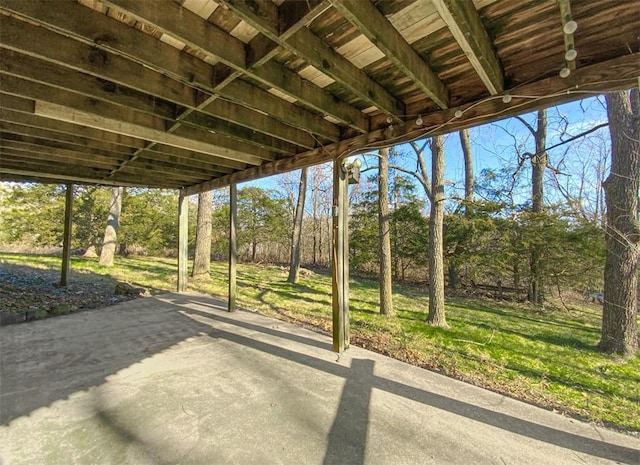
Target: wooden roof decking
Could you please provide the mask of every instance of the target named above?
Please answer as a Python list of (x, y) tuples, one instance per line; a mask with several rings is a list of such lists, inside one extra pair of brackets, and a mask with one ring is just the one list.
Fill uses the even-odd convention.
[[(172, 188), (184, 188), (187, 194), (331, 160), (341, 155), (469, 126), (588, 95), (637, 85), (640, 74), (640, 11), (637, 0), (258, 0), (0, 0), (0, 179)], [(569, 6), (579, 29), (572, 35), (578, 55), (568, 78), (558, 76), (565, 62), (565, 38), (559, 5)], [(507, 104), (501, 97), (507, 92), (512, 98)]]

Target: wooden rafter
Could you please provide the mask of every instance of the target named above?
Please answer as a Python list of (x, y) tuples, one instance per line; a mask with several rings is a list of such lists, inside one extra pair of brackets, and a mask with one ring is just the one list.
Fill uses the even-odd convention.
[[(265, 121), (261, 114), (249, 111), (247, 107), (230, 102), (211, 102), (202, 104), (210, 95), (201, 94), (194, 88), (193, 75), (210, 84), (198, 86), (212, 91), (210, 81), (202, 78), (211, 75), (210, 65), (194, 58), (183, 59), (178, 50), (168, 45), (159, 43), (151, 37), (95, 12), (96, 23), (102, 28), (97, 31), (86, 31), (82, 21), (71, 21), (68, 17), (79, 17), (80, 13), (62, 16), (68, 20), (63, 23), (59, 22), (60, 15), (51, 15), (51, 8), (37, 8), (38, 2), (3, 2), (3, 6), (10, 7), (11, 11), (26, 15), (50, 27), (57, 27), (80, 36), (88, 43), (84, 44), (42, 28), (31, 26), (11, 18), (6, 18), (0, 31), (0, 37), (5, 46), (25, 53), (34, 54), (43, 59), (137, 90), (210, 115), (264, 133), (310, 148), (316, 143), (308, 133), (277, 121)], [(284, 122), (300, 124), (306, 130), (336, 141), (337, 131), (330, 124), (291, 105)], [(244, 92), (240, 102), (263, 101), (273, 96), (256, 88), (250, 93)], [(114, 45), (102, 51), (89, 43), (98, 32), (109, 37)], [(123, 57), (139, 49), (137, 57), (139, 64)], [(174, 76), (181, 72), (184, 78), (179, 81), (169, 79), (163, 75)], [(129, 48), (127, 40), (133, 40), (139, 47), (133, 50)], [(142, 53), (152, 44), (156, 45), (153, 54)], [(150, 102), (152, 108), (158, 107), (158, 102)], [(40, 47), (42, 43), (51, 44), (51, 47)], [(151, 71), (152, 64), (157, 72)], [(74, 2), (75, 8), (82, 8)], [(104, 93), (110, 90), (99, 89)], [(122, 36), (122, 40), (114, 39)]]
[[(640, 63), (633, 3), (607, 0), (569, 5), (570, 0), (547, 3), (536, 0), (408, 0), (396, 1), (360, 0), (104, 0), (0, 0), (0, 174), (3, 180), (65, 181), (177, 188), (191, 193), (328, 161), (345, 154), (466, 127), (578, 98), (592, 92), (611, 91), (637, 85)], [(560, 73), (565, 58), (571, 62), (573, 22), (560, 34), (558, 12), (566, 24), (570, 5), (580, 25), (576, 41), (581, 51), (578, 71)], [(494, 95), (509, 91), (511, 101)]]
[[(423, 116), (423, 125), (427, 128), (435, 126), (440, 128), (430, 132), (424, 129), (417, 131), (414, 122), (408, 122), (402, 125), (394, 126), (394, 142), (399, 143), (415, 139), (421, 136), (446, 133), (491, 121), (497, 115), (504, 117), (555, 105), (559, 103), (583, 98), (584, 93), (570, 93), (571, 88), (588, 88), (590, 94), (608, 90), (625, 89), (637, 83), (637, 74), (639, 69), (640, 53), (636, 53), (621, 58), (579, 69), (568, 80), (554, 76), (537, 83), (522, 86), (518, 91), (526, 98), (515, 98), (508, 104), (503, 103), (501, 99), (489, 99), (460, 108), (463, 112), (461, 117), (455, 117), (454, 109), (444, 110)], [(353, 153), (369, 150), (369, 144), (388, 140), (389, 130), (385, 128), (328, 146), (299, 154), (293, 157), (264, 164), (259, 167), (248, 168), (243, 172), (239, 172), (224, 176), (197, 186), (187, 187), (186, 192), (190, 195), (224, 187), (231, 183), (243, 182), (294, 170), (330, 161), (348, 152)], [(588, 76), (598, 75), (602, 81), (589, 84)], [(538, 91), (540, 98), (531, 98)], [(610, 82), (615, 79), (615, 86)]]
[[(236, 14), (275, 43), (303, 58), (318, 69), (343, 85), (364, 100), (377, 107), (382, 111), (395, 118), (402, 117), (405, 113), (404, 104), (398, 99), (345, 58), (336, 52), (307, 28), (302, 28), (287, 38), (279, 35), (280, 26), (274, 23), (274, 18), (278, 18), (277, 13), (273, 14), (267, 6), (271, 2), (253, 3), (248, 3), (242, 0), (221, 0)], [(260, 5), (259, 9), (253, 6)]]
[[(209, 133), (193, 128), (184, 127), (179, 133), (166, 133), (151, 117), (142, 119), (139, 115), (127, 115), (118, 108), (114, 111), (105, 105), (94, 106), (94, 112), (78, 109), (74, 107), (86, 107), (81, 101), (78, 105), (68, 106), (57, 103), (49, 103), (52, 98), (48, 102), (41, 100), (36, 101), (35, 114), (58, 120), (69, 122), (102, 130), (127, 135), (133, 137), (140, 137), (150, 141), (206, 154), (212, 154), (251, 165), (261, 165), (261, 159), (256, 155), (259, 153), (268, 158), (268, 153), (258, 150), (244, 152), (238, 151), (237, 144), (231, 144), (227, 147), (221, 146), (224, 141), (214, 134)], [(65, 97), (59, 100), (69, 103), (70, 98)], [(115, 112), (108, 117), (103, 115)]]
[[(56, 140), (109, 151), (115, 154), (120, 153), (129, 157), (133, 156), (136, 149), (144, 148), (147, 144), (144, 140), (109, 132), (43, 117), (31, 113), (36, 110), (34, 103), (28, 113), (10, 110), (5, 108), (0, 110), (0, 131), (9, 131), (13, 134), (23, 134), (29, 136), (45, 137), (49, 140)], [(243, 169), (247, 166), (243, 163), (237, 162), (216, 156), (159, 144), (155, 144), (154, 148), (146, 151), (145, 155), (152, 159), (159, 160), (176, 165), (225, 174), (229, 174), (235, 170)], [(2, 99), (4, 105), (10, 97), (3, 93)]]
[(370, 1), (352, 0), (330, 0), (334, 7), (346, 18), (352, 23), (374, 44), (407, 76), (441, 108), (446, 109), (449, 105), (448, 91), (445, 85), (380, 11)]
[(441, 17), (445, 22), (482, 81), (492, 95), (499, 94), (504, 91), (504, 78), (501, 65), (488, 34), (483, 24), (479, 14), (470, 0), (432, 0), (436, 7)]
[[(354, 108), (338, 101), (334, 97), (318, 88), (313, 89), (303, 83), (300, 77), (283, 67), (271, 62), (255, 69), (247, 68), (245, 45), (239, 40), (227, 34), (208, 23), (202, 21), (200, 17), (180, 7), (177, 3), (171, 2), (158, 3), (152, 0), (107, 0), (103, 2), (141, 21), (205, 54), (216, 58), (236, 72), (231, 78), (217, 82), (214, 91), (221, 92), (228, 83), (233, 81), (240, 75), (244, 74), (272, 86), (289, 95), (339, 120), (363, 130), (369, 128), (362, 116), (358, 117)], [(233, 59), (226, 48), (227, 43), (237, 53), (242, 53), (242, 59)], [(274, 74), (282, 75), (279, 79)]]
[[(256, 15), (262, 17), (267, 25), (271, 27), (271, 32), (282, 40), (286, 40), (305, 26), (305, 23), (313, 19), (330, 6), (326, 0), (311, 0), (303, 2), (295, 0), (286, 0), (279, 7), (271, 2), (257, 2), (251, 6)], [(279, 44), (265, 35), (258, 35), (247, 44), (247, 59), (249, 67), (258, 67), (272, 59), (280, 51)]]

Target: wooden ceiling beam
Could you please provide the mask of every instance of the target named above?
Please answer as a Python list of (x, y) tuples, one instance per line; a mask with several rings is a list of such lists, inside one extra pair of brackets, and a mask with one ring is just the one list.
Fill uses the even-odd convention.
[[(264, 18), (266, 24), (270, 26), (274, 34), (285, 41), (330, 6), (327, 0), (310, 0), (302, 2), (298, 0), (286, 0), (278, 6), (272, 2), (256, 2), (252, 7), (256, 15)], [(247, 62), (249, 67), (258, 67), (270, 60), (281, 50), (278, 43), (271, 40), (265, 35), (259, 34), (247, 44)]]
[[(206, 114), (193, 111), (180, 120), (181, 127), (174, 132), (183, 131), (182, 127), (192, 126), (198, 129), (202, 129), (212, 131), (216, 133), (270, 151), (288, 155), (301, 151), (301, 147), (279, 138), (275, 138), (268, 135), (228, 121), (224, 119), (215, 118)], [(307, 148), (313, 148), (317, 144), (307, 144)]]
[(73, 180), (78, 178), (93, 183), (100, 182), (101, 178), (107, 174), (110, 170), (92, 168), (78, 167), (75, 163), (63, 164), (64, 163), (55, 164), (48, 161), (39, 162), (34, 160), (25, 160), (19, 157), (13, 158), (9, 156), (0, 156), (0, 174), (4, 172), (25, 175), (35, 175), (39, 177), (54, 177), (60, 181)]
[[(312, 84), (305, 85), (300, 77), (283, 66), (271, 62), (255, 69), (249, 68), (245, 62), (245, 44), (193, 13), (173, 1), (161, 2), (153, 0), (105, 0), (104, 3), (124, 13), (141, 21), (207, 55), (220, 60), (235, 72), (230, 78), (221, 80), (216, 78), (218, 67), (213, 67), (195, 58), (185, 57), (174, 49), (181, 57), (174, 67), (172, 61), (166, 62), (156, 57), (145, 56), (145, 63), (162, 68), (170, 66), (182, 76), (186, 73), (173, 68), (180, 68), (191, 60), (196, 60), (208, 67), (208, 71), (203, 73), (187, 72), (185, 77), (202, 88), (225, 96), (224, 87), (239, 76), (244, 74), (273, 87), (315, 109), (361, 131), (369, 130), (366, 118), (361, 112)], [(302, 126), (301, 120), (283, 122), (336, 141), (339, 134), (338, 128), (328, 129), (333, 125), (317, 116), (316, 126)], [(131, 43), (145, 51), (164, 50), (166, 44), (156, 44), (157, 40), (139, 31), (135, 31), (136, 36), (140, 36), (140, 41)], [(227, 50), (223, 50), (225, 41), (234, 42), (234, 49), (242, 48), (243, 60), (226, 59)], [(126, 25), (104, 24), (112, 31), (123, 29), (134, 30)], [(215, 42), (208, 36), (221, 34), (227, 36), (223, 42)], [(12, 2), (12, 7), (19, 8), (22, 0), (0, 0), (0, 5), (6, 2)], [(111, 41), (108, 46), (120, 48), (121, 44), (117, 41)], [(144, 47), (146, 39), (156, 43), (153, 47)], [(291, 108), (296, 106), (283, 100), (281, 105)], [(129, 49), (128, 53), (138, 57), (141, 53)], [(250, 107), (253, 102), (241, 101)], [(67, 21), (65, 28), (72, 27)]]
[(440, 16), (446, 24), (478, 75), (492, 96), (504, 92), (504, 77), (501, 65), (490, 38), (474, 5), (470, 0), (432, 0), (437, 9)]
[[(96, 148), (113, 152), (115, 154), (120, 154), (124, 157), (131, 157), (135, 148), (131, 141), (124, 145), (122, 140), (125, 136), (120, 135), (37, 116), (0, 109), (0, 132), (9, 132), (15, 135), (24, 135), (36, 138), (44, 138), (72, 145), (76, 145), (90, 149)], [(147, 158), (201, 170), (216, 171), (222, 174), (228, 174), (236, 170), (246, 168), (245, 164), (197, 152), (156, 144), (153, 149), (146, 150), (141, 158)], [(143, 145), (144, 140), (130, 139)], [(78, 130), (82, 132), (84, 136), (76, 136)], [(113, 136), (118, 139), (112, 141)]]
[[(638, 85), (638, 74), (640, 70), (640, 53), (633, 53), (618, 58), (578, 69), (566, 79), (554, 76), (510, 90), (512, 94), (512, 101), (506, 105), (500, 98), (487, 98), (453, 109), (443, 110), (423, 116), (423, 126), (416, 127), (415, 122), (411, 121), (393, 126), (393, 134), (386, 128), (310, 151), (217, 178), (198, 185), (188, 187), (183, 190), (184, 195), (192, 195), (224, 187), (232, 183), (250, 181), (331, 161), (347, 153), (357, 154), (388, 144), (393, 145), (433, 135), (443, 134), (530, 111), (548, 107), (569, 101), (584, 98), (585, 92), (589, 95), (596, 93), (627, 89)], [(463, 111), (461, 117), (454, 116), (457, 110)], [(517, 97), (518, 93), (527, 97)]]
[[(131, 157), (133, 153), (130, 149), (113, 144), (103, 143), (93, 140), (74, 136), (62, 133), (4, 122), (0, 122), (0, 139), (16, 141), (71, 150), (82, 153), (89, 157), (93, 154), (111, 154), (111, 156), (121, 160)], [(190, 154), (185, 156), (185, 154), (175, 155), (176, 149), (172, 149), (172, 153), (166, 153), (156, 150), (147, 150), (139, 159), (146, 163), (157, 163), (159, 167), (170, 168), (179, 165), (181, 170), (195, 174), (210, 173), (219, 176), (231, 173), (233, 169), (222, 167), (214, 163), (202, 161)]]
[[(0, 181), (13, 182), (35, 182), (43, 184), (62, 184), (65, 180), (56, 176), (47, 177), (31, 174), (25, 176), (25, 170), (17, 169), (18, 170), (4, 169), (0, 168)], [(95, 180), (86, 180), (88, 179), (81, 180), (78, 178), (72, 178), (70, 177), (67, 179), (76, 184), (89, 184), (93, 185), (97, 184)], [(124, 187), (138, 187), (129, 184)], [(104, 185), (112, 185), (108, 184), (104, 183)]]
[[(117, 166), (119, 160), (96, 156), (89, 156), (85, 154), (78, 154), (54, 148), (43, 146), (14, 146), (3, 141), (0, 145), (0, 154), (6, 163), (23, 163), (33, 167), (39, 164), (44, 168), (51, 163), (53, 157), (57, 165), (59, 163), (73, 167), (68, 172), (78, 171), (76, 167), (83, 169), (96, 168), (111, 171)], [(133, 164), (127, 165), (126, 174), (132, 174), (138, 176), (141, 182), (155, 179), (159, 181), (168, 177), (179, 183), (194, 183), (209, 179), (214, 175), (222, 174), (214, 171), (206, 171), (202, 169), (187, 171), (182, 170), (177, 174), (173, 166), (152, 160), (140, 160)]]
[(167, 119), (175, 119), (176, 106), (170, 103), (106, 80), (71, 69), (58, 64), (51, 63), (30, 55), (25, 55), (12, 50), (0, 48), (0, 72), (4, 75), (8, 75), (64, 90), (70, 91), (75, 93)]
[(104, 83), (108, 91), (109, 82), (117, 84), (172, 102), (189, 107), (196, 107), (197, 95), (195, 89), (120, 56), (99, 49), (47, 29), (9, 16), (2, 19), (2, 28), (0, 28), (0, 43), (2, 47), (40, 58), (109, 81)]
[(21, 134), (0, 132), (0, 142), (7, 144), (11, 144), (16, 147), (19, 145), (26, 147), (33, 146), (40, 146), (52, 149), (57, 149), (87, 156), (95, 156), (113, 160), (122, 160), (127, 158), (130, 154), (107, 151), (101, 148), (89, 147), (73, 144), (57, 140), (48, 139), (45, 135), (34, 136)]
[(405, 113), (404, 104), (379, 84), (341, 55), (336, 52), (319, 37), (314, 34), (306, 27), (301, 28), (287, 39), (280, 37), (278, 27), (273, 25), (272, 14), (262, 13), (270, 2), (247, 2), (243, 0), (222, 0), (236, 15), (240, 17), (253, 27), (283, 48), (289, 50), (305, 60), (321, 71), (340, 83), (360, 98), (396, 119), (401, 120)]
[(319, 37), (314, 34), (307, 28), (303, 28), (287, 41), (280, 44), (285, 48), (301, 57), (320, 71), (333, 79), (364, 101), (396, 120), (400, 121), (406, 113), (404, 103), (371, 78), (361, 69), (355, 66), (347, 59), (335, 51)]
[(95, 142), (102, 142), (116, 145), (121, 148), (113, 151), (120, 151), (141, 148), (146, 145), (144, 140), (119, 134), (102, 131), (92, 128), (84, 127), (69, 123), (38, 116), (32, 113), (35, 111), (35, 101), (29, 112), (23, 112), (14, 110), (6, 106), (7, 97), (14, 97), (4, 94), (0, 95), (2, 101), (0, 111), (0, 121), (21, 125), (38, 130), (42, 130), (53, 131), (68, 136), (74, 136), (86, 138)]
[(299, 101), (305, 105), (326, 116), (330, 116), (336, 120), (362, 133), (368, 132), (370, 128), (368, 117), (358, 109), (346, 103), (285, 67), (274, 62), (268, 62), (257, 68), (251, 70), (247, 74), (266, 85), (270, 86)]
[(142, 22), (156, 26), (159, 31), (166, 33), (195, 49), (200, 49), (205, 43), (210, 53), (229, 66), (235, 69), (243, 70), (247, 68), (244, 43), (180, 5), (172, 1), (142, 0), (102, 0), (102, 3), (124, 13), (128, 16)]
[(448, 90), (444, 84), (434, 72), (380, 11), (370, 1), (354, 0), (330, 0), (333, 6), (349, 21), (354, 25), (402, 71), (409, 78), (442, 109), (449, 108), (449, 95)]
[[(294, 105), (283, 105), (282, 99), (247, 82), (241, 79), (237, 79), (229, 83), (225, 88), (225, 95), (234, 100), (250, 100), (254, 108), (275, 118), (282, 120), (286, 120), (292, 123), (296, 120), (301, 121), (303, 125), (311, 119), (317, 118), (305, 110)], [(326, 129), (319, 132), (327, 139), (333, 141), (339, 140), (339, 130), (335, 125), (323, 120), (326, 125)]]
[(249, 164), (258, 165), (264, 160), (275, 158), (274, 154), (266, 150), (200, 129), (185, 126), (173, 133), (166, 132), (167, 121), (161, 118), (114, 105), (37, 83), (2, 74), (1, 88), (4, 92), (36, 100), (35, 114), (129, 136), (141, 138), (150, 141), (201, 152)]
[[(175, 165), (173, 162), (169, 162), (162, 160), (148, 157), (148, 156), (143, 157), (141, 156), (127, 165), (126, 172), (131, 168), (150, 170), (154, 170), (165, 175), (172, 175), (175, 171)], [(181, 165), (180, 172), (193, 178), (200, 177), (198, 178), (217, 177), (228, 173), (218, 169), (214, 166), (208, 167), (201, 165), (197, 167), (185, 165)]]
[[(218, 92), (224, 97), (223, 89), (215, 89), (214, 67), (195, 57), (189, 55), (142, 32), (72, 1), (65, 1), (64, 15), (53, 9), (47, 1), (37, 0), (26, 2), (11, 0), (0, 0), (0, 5), (5, 11), (25, 17), (51, 29), (37, 28), (34, 32), (42, 36), (39, 40), (31, 41), (26, 47), (14, 43), (15, 50), (31, 50), (38, 54), (49, 53), (46, 57), (51, 60), (61, 59), (64, 65), (108, 79), (179, 104), (224, 119), (242, 112), (243, 117), (229, 121), (305, 147), (315, 142), (307, 132), (315, 132), (321, 136), (330, 135), (329, 140), (337, 140), (338, 130), (328, 122), (310, 113), (303, 118), (289, 119), (282, 123), (272, 120), (267, 124), (257, 116), (247, 117), (252, 101), (248, 99), (239, 100), (242, 106), (228, 101), (227, 110), (231, 106), (239, 107), (231, 113), (217, 110), (215, 105), (200, 105), (208, 99), (195, 97), (197, 88), (206, 93)], [(150, 88), (148, 83), (158, 79), (154, 71), (181, 83), (182, 88), (178, 87), (178, 91), (171, 91), (162, 85)], [(112, 71), (110, 76), (103, 74), (113, 68), (111, 56), (121, 63), (125, 63), (138, 73), (146, 74), (136, 78), (134, 73)], [(101, 54), (110, 61), (108, 65), (90, 66), (90, 58)], [(36, 44), (43, 43), (50, 44), (52, 40), (63, 41), (55, 51), (44, 50)], [(57, 38), (53, 31), (74, 36), (76, 43), (70, 38)], [(294, 107), (293, 113), (300, 108), (283, 101), (286, 106)], [(27, 33), (22, 40), (33, 35)], [(197, 100), (198, 106), (194, 105), (193, 98)], [(85, 49), (77, 41), (83, 41)]]
[[(288, 142), (292, 145), (295, 145), (306, 148), (314, 148), (316, 145), (316, 139), (312, 136), (311, 132), (304, 129), (300, 129), (289, 124), (283, 123), (279, 120), (275, 120), (268, 115), (255, 111), (244, 105), (235, 103), (226, 98), (218, 98), (204, 106), (200, 107), (199, 111), (205, 114), (219, 118), (254, 131), (258, 131), (263, 134)], [(298, 150), (293, 147), (289, 149), (289, 153), (293, 153)], [(315, 122), (315, 120), (311, 124), (312, 128)]]
[(0, 119), (0, 134), (11, 134), (17, 136), (21, 136), (47, 140), (84, 148), (88, 150), (96, 150), (107, 151), (113, 154), (131, 155), (133, 152), (131, 148), (115, 144), (64, 133), (45, 129), (2, 121)]
[(11, 155), (18, 158), (34, 160), (39, 160), (45, 163), (50, 163), (54, 158), (56, 162), (71, 163), (89, 168), (94, 167), (107, 169), (111, 169), (118, 165), (119, 160), (115, 158), (104, 157), (99, 155), (93, 156), (55, 148), (42, 145), (38, 145), (17, 143), (12, 141), (2, 140), (0, 143), (0, 151), (4, 156)]
[(230, 173), (236, 170), (241, 170), (246, 168), (246, 164), (229, 160), (214, 156), (208, 155), (193, 151), (169, 146), (161, 144), (156, 144), (151, 148), (147, 149), (142, 156), (145, 157), (154, 157), (159, 156), (163, 159), (167, 158), (171, 160), (178, 159), (178, 163), (190, 163), (199, 164), (205, 167), (209, 165), (214, 165), (220, 171)]
[[(11, 49), (0, 49), (0, 59), (3, 71), (77, 92), (89, 96), (168, 118), (176, 118), (175, 106), (146, 94), (152, 95), (195, 110), (197, 106), (198, 90), (172, 80), (143, 66), (107, 52), (100, 56), (101, 64), (97, 66), (89, 64), (97, 52), (94, 48), (41, 27), (36, 27), (8, 17), (0, 31), (0, 42)], [(304, 148), (315, 148), (315, 140), (307, 133), (271, 120), (266, 116), (239, 105), (228, 102), (216, 106), (214, 102), (203, 109), (207, 115), (187, 115), (186, 120), (193, 124), (197, 120), (206, 129), (267, 149), (289, 154), (300, 150), (293, 144), (297, 142)], [(48, 43), (49, 47), (38, 47), (39, 43)], [(164, 85), (168, 80), (173, 86)], [(236, 110), (227, 113), (223, 109)], [(80, 73), (89, 73), (92, 78)], [(268, 133), (276, 134), (276, 139)]]

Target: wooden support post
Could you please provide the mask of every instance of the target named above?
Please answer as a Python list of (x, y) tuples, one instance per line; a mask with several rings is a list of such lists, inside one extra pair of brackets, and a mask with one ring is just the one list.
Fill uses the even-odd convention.
[(332, 299), (333, 321), (333, 351), (340, 353), (349, 348), (349, 274), (348, 239), (348, 191), (347, 172), (343, 167), (342, 160), (335, 160), (333, 169), (334, 173), (333, 188), (333, 224), (332, 247)]
[(181, 189), (179, 199), (179, 220), (178, 251), (178, 273), (177, 292), (185, 292), (187, 288), (188, 251), (188, 197)]
[(234, 183), (230, 183), (230, 210), (229, 233), (229, 276), (228, 311), (233, 313), (236, 309), (236, 275), (237, 253), (237, 185)]
[(65, 210), (64, 225), (63, 248), (62, 263), (60, 285), (62, 287), (67, 286), (70, 266), (70, 248), (72, 233), (72, 220), (73, 198), (73, 184), (67, 184), (66, 187)]

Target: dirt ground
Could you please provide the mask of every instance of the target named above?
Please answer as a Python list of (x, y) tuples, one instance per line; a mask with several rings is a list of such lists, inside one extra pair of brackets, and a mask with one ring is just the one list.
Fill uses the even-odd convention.
[(59, 287), (60, 275), (59, 270), (43, 269), (4, 263), (0, 263), (0, 321), (2, 325), (17, 323), (75, 312), (81, 310), (99, 308), (134, 299), (138, 295), (126, 294), (116, 294), (117, 281), (109, 276), (72, 272), (69, 285), (65, 287)]

